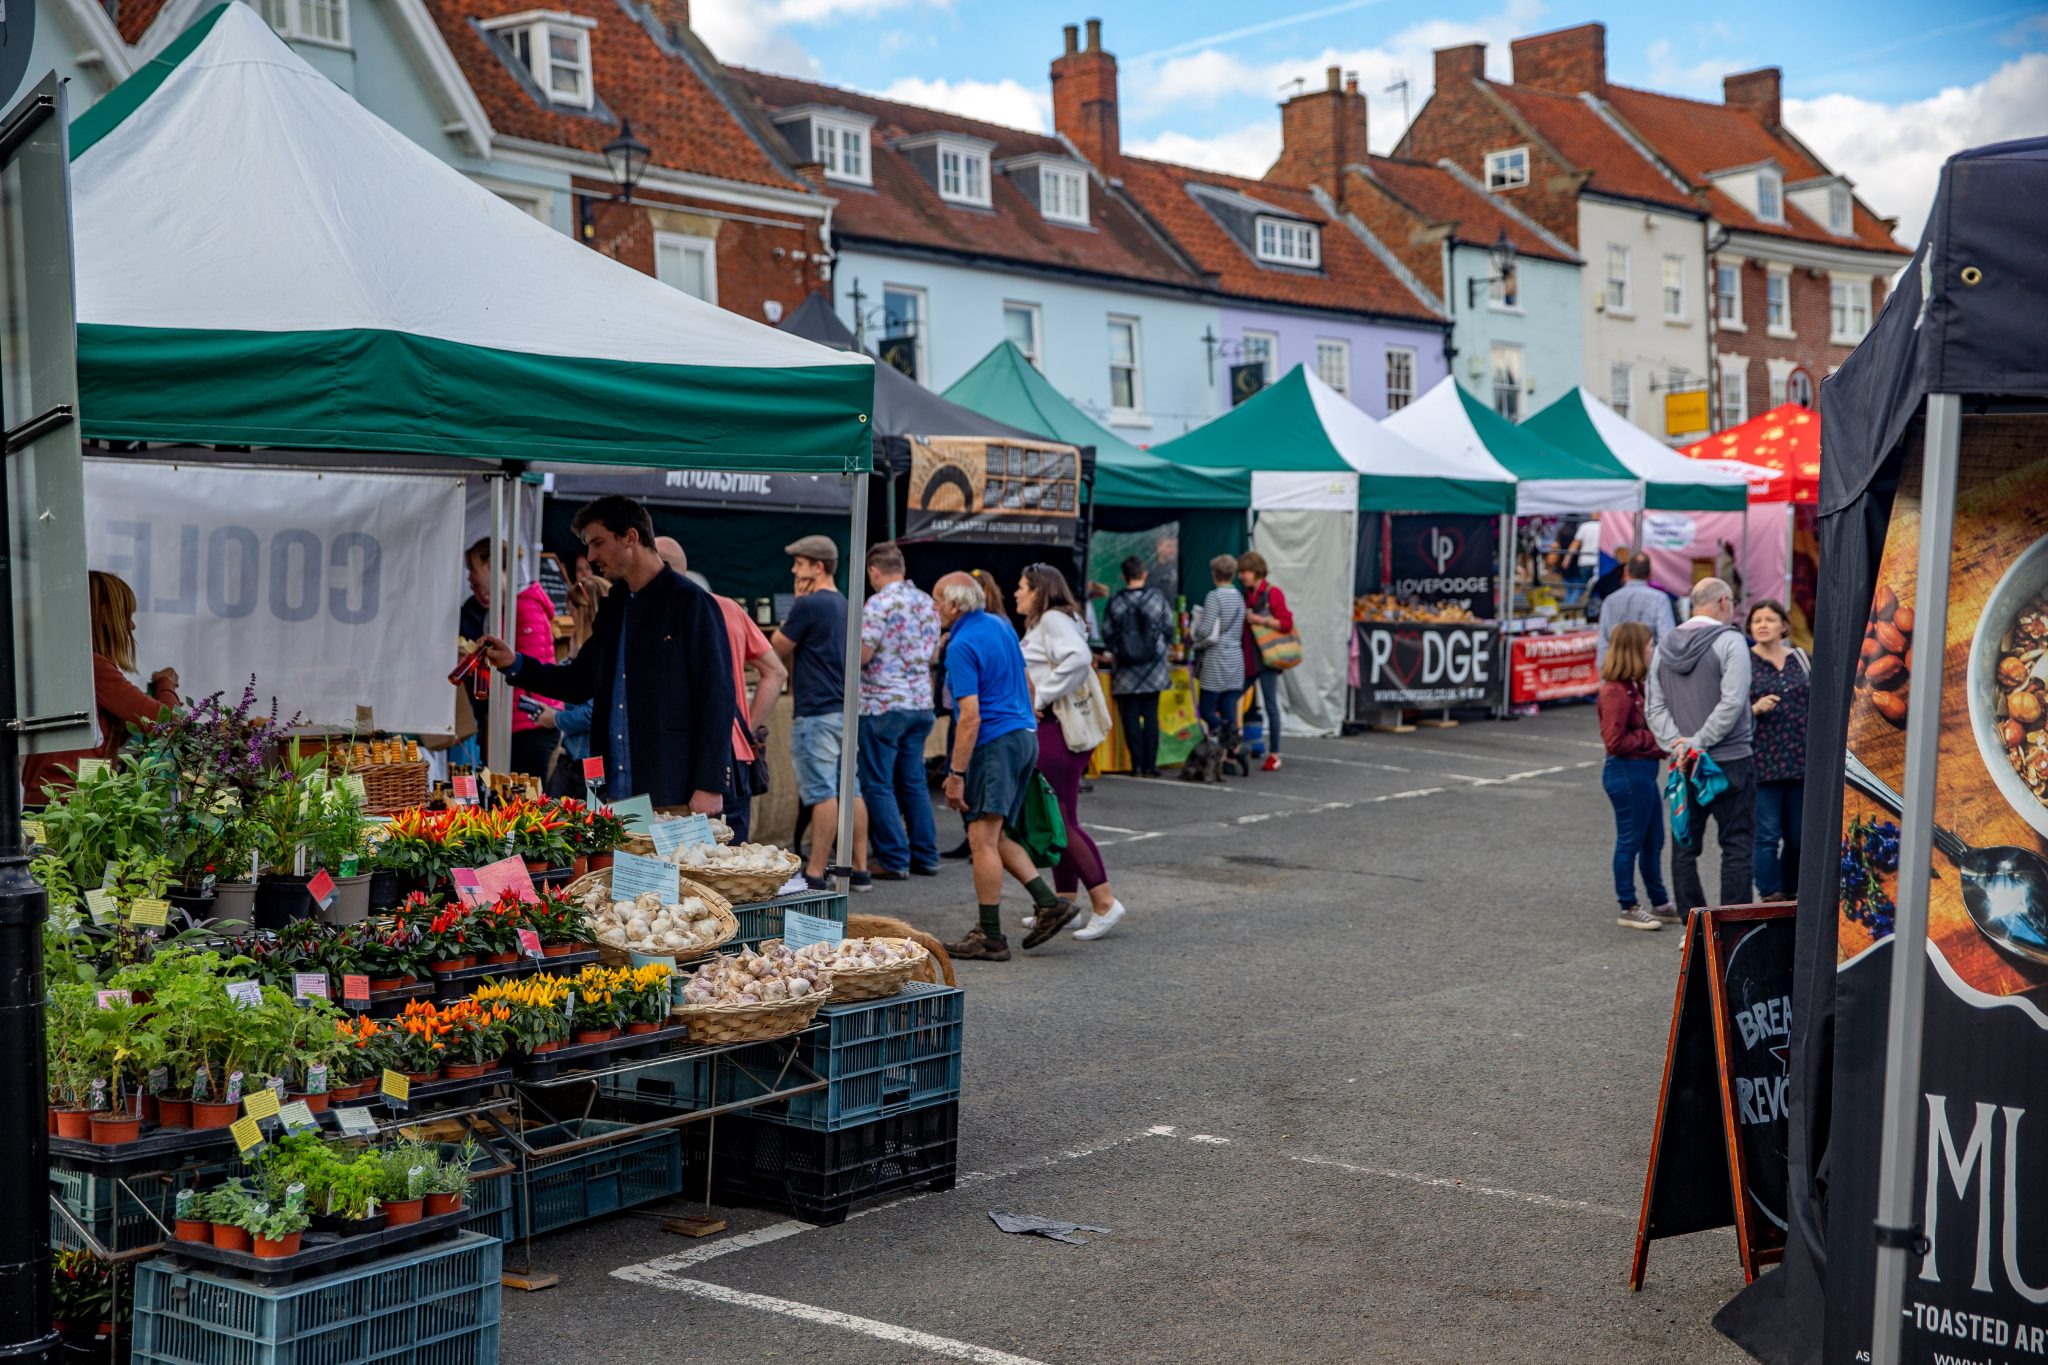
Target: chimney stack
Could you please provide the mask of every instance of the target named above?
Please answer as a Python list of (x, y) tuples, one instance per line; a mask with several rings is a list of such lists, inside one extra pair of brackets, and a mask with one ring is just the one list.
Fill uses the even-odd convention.
[(690, 29), (690, 0), (649, 0), (651, 10), (656, 20), (671, 34), (682, 34)]
[(1484, 79), (1486, 45), (1481, 42), (1435, 50), (1434, 88), (1441, 90), (1459, 81)]
[(1108, 178), (1121, 177), (1117, 74), (1116, 57), (1101, 48), (1101, 19), (1086, 19), (1086, 46), (1077, 52), (1075, 26), (1064, 26), (1065, 50), (1050, 66), (1056, 131), (1067, 139)]
[(1359, 93), (1355, 77), (1346, 82), (1339, 66), (1327, 67), (1325, 89), (1298, 94), (1282, 104), (1283, 150), (1264, 179), (1300, 188), (1318, 184), (1341, 203), (1344, 196), (1344, 167), (1367, 159), (1368, 108), (1365, 96)]
[(1767, 124), (1775, 126), (1781, 123), (1781, 68), (1767, 67), (1762, 69), (1725, 76), (1723, 83), (1725, 105), (1751, 110)]
[(1575, 95), (1582, 92), (1604, 93), (1607, 87), (1604, 24), (1595, 22), (1516, 40), (1511, 45), (1513, 60), (1513, 79), (1516, 84), (1560, 94)]

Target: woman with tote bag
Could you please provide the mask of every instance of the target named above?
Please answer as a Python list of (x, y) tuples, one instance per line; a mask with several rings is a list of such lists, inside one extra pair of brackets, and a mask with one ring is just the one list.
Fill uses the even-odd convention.
[(1074, 932), (1075, 939), (1092, 940), (1106, 934), (1123, 916), (1126, 908), (1115, 898), (1098, 848), (1081, 823), (1078, 813), (1079, 787), (1091, 753), (1109, 734), (1108, 712), (1095, 676), (1081, 609), (1061, 571), (1049, 565), (1033, 564), (1023, 571), (1016, 590), (1015, 604), (1027, 623), (1022, 648), (1038, 720), (1039, 770), (1052, 788), (1067, 828), (1067, 845), (1053, 869), (1055, 888), (1062, 900), (1072, 897), (1077, 885), (1087, 888), (1093, 912), (1089, 922)]

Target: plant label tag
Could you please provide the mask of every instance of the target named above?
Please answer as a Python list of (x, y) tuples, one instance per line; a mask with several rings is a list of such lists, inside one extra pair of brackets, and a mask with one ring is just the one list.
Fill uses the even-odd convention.
[(676, 904), (680, 898), (680, 871), (677, 865), (661, 859), (621, 852), (615, 855), (611, 877), (611, 894), (615, 900), (632, 900), (642, 893), (653, 892), (660, 897), (663, 905)]
[(345, 1002), (358, 1002), (367, 1003), (370, 995), (369, 978), (366, 974), (346, 974), (343, 978), (343, 998)]
[(531, 876), (522, 858), (510, 856), (476, 869), (474, 874), (480, 887), (489, 901), (494, 902), (507, 891), (513, 891), (523, 903), (535, 903), (539, 900)]
[(175, 1209), (176, 1217), (180, 1219), (190, 1219), (192, 1208), (198, 1196), (198, 1191), (187, 1188), (178, 1190), (175, 1199)]
[(159, 1096), (167, 1092), (169, 1081), (168, 1067), (159, 1066), (152, 1069), (148, 1075), (148, 1092)]
[(307, 884), (307, 891), (314, 901), (323, 909), (328, 908), (334, 900), (336, 888), (333, 876), (323, 867), (315, 873)]
[(839, 943), (845, 938), (845, 926), (829, 919), (789, 909), (784, 915), (783, 940), (785, 947), (796, 950), (814, 943)]
[(300, 972), (294, 974), (294, 1000), (299, 1001), (317, 997), (324, 1000), (330, 998), (330, 983), (325, 973), (315, 972)]
[(408, 1198), (422, 1198), (425, 1193), (426, 1174), (424, 1166), (414, 1165), (408, 1169), (407, 1190)]
[(284, 1079), (278, 1076), (273, 1076), (266, 1082), (266, 1086), (273, 1094), (279, 1103), (283, 1102), (286, 1092), (286, 1087)]
[(261, 983), (254, 981), (235, 981), (226, 983), (225, 989), (229, 998), (242, 1008), (251, 1008), (261, 1006), (263, 999)]
[(266, 1086), (258, 1088), (247, 1095), (243, 1102), (244, 1112), (247, 1117), (258, 1120), (277, 1117), (281, 1110), (281, 1106), (275, 1092)]
[(23, 834), (26, 841), (31, 847), (47, 845), (47, 835), (43, 821), (36, 819), (24, 819), (22, 823)]
[(358, 876), (359, 859), (353, 855), (343, 860), (340, 869), (340, 875), (344, 878)]
[(295, 1211), (300, 1209), (303, 1205), (306, 1193), (306, 1186), (301, 1182), (293, 1182), (287, 1186), (284, 1196), (286, 1209)]
[(231, 1124), (231, 1132), (241, 1153), (245, 1155), (264, 1145), (264, 1138), (258, 1121), (252, 1117), (244, 1116)]
[(452, 780), (453, 792), (456, 800), (466, 803), (475, 803), (478, 799), (478, 783), (475, 775), (457, 775)]
[(90, 917), (95, 925), (110, 925), (118, 920), (118, 908), (111, 893), (100, 887), (85, 891), (84, 896)]
[(130, 913), (131, 921), (138, 926), (163, 927), (167, 925), (170, 906), (168, 900), (160, 898), (142, 898), (131, 902)]
[(314, 1064), (307, 1069), (305, 1091), (309, 1094), (325, 1094), (328, 1089), (328, 1072), (325, 1064)]
[(409, 1101), (410, 1089), (410, 1079), (403, 1073), (387, 1068), (382, 1071), (380, 1086), (381, 1093), (391, 1099), (402, 1103)]
[(77, 782), (82, 783), (108, 773), (110, 765), (105, 758), (89, 757), (78, 761), (75, 772)]
[(349, 1136), (371, 1136), (378, 1130), (373, 1118), (364, 1107), (356, 1105), (343, 1105), (334, 1110), (342, 1134)]
[(610, 808), (613, 815), (622, 821), (629, 833), (650, 834), (654, 820), (654, 810), (651, 796), (643, 794), (610, 803)]
[(238, 1070), (231, 1073), (227, 1080), (223, 1102), (231, 1104), (239, 1103), (242, 1097), (242, 1090), (244, 1082), (244, 1074)]
[(358, 803), (367, 803), (367, 794), (364, 779), (359, 773), (348, 773), (341, 777), (338, 786), (352, 795)]
[(477, 908), (488, 903), (489, 898), (485, 896), (478, 870), (467, 868), (456, 868), (451, 870), (450, 877), (461, 904), (471, 908)]
[(544, 957), (540, 936), (537, 930), (529, 928), (519, 928), (516, 933), (521, 953), (529, 958), (538, 959)]
[(308, 1104), (303, 1100), (295, 1100), (281, 1107), (278, 1115), (287, 1134), (316, 1129), (318, 1125)]
[(599, 756), (590, 756), (582, 760), (582, 775), (587, 783), (602, 785), (605, 779), (605, 768), (604, 759)]
[(127, 1006), (132, 1003), (132, 995), (128, 989), (103, 989), (96, 992), (97, 1008), (104, 1010)]

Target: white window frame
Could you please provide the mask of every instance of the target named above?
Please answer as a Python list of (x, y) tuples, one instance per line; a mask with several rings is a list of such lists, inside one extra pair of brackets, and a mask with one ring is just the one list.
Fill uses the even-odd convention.
[[(810, 119), (812, 157), (823, 166), (828, 179), (860, 185), (872, 185), (872, 161), (869, 128), (861, 122), (815, 113)], [(850, 145), (858, 147), (859, 166), (849, 169), (846, 163), (846, 151)], [(829, 157), (823, 150), (828, 143), (831, 149)]]
[[(1418, 350), (1414, 347), (1389, 345), (1385, 350), (1385, 412), (1389, 415), (1411, 404), (1416, 396)], [(1405, 379), (1405, 388), (1396, 384), (1397, 377)], [(1405, 371), (1404, 375), (1397, 376), (1397, 369)]]
[[(1742, 277), (1745, 263), (1739, 259), (1715, 261), (1715, 286), (1714, 297), (1715, 321), (1718, 329), (1729, 331), (1746, 331), (1742, 309)], [(1732, 290), (1724, 293), (1721, 287), (1724, 271), (1734, 284)]]
[[(1116, 362), (1113, 346), (1105, 350), (1110, 376), (1111, 420), (1137, 419), (1143, 415), (1145, 402), (1143, 378), (1142, 331), (1140, 319), (1132, 315), (1110, 314), (1106, 316), (1106, 344), (1118, 327), (1128, 327), (1131, 358), (1127, 367)], [(1115, 401), (1116, 387), (1115, 378), (1118, 368), (1128, 368), (1130, 400), (1129, 406), (1118, 406)]]
[(1279, 337), (1275, 332), (1245, 328), (1240, 335), (1240, 363), (1254, 363), (1254, 347), (1260, 348), (1258, 361), (1263, 367), (1263, 383), (1270, 384), (1277, 380), (1279, 369)]
[(705, 236), (662, 231), (654, 233), (654, 256), (657, 278), (682, 292), (688, 293), (679, 282), (665, 277), (660, 270), (663, 248), (669, 247), (677, 248), (685, 253), (700, 252), (704, 258), (704, 279), (707, 292), (701, 300), (715, 306), (718, 302), (716, 240)]
[[(1830, 344), (1855, 346), (1868, 332), (1872, 318), (1872, 292), (1870, 276), (1831, 273), (1829, 278), (1830, 298)], [(1845, 288), (1857, 292), (1848, 305), (1837, 301)]]
[[(1810, 410), (1818, 399), (1812, 375), (1802, 366), (1795, 368), (1787, 378), (1786, 401), (1795, 403)], [(1795, 386), (1803, 384), (1804, 394), (1795, 392)]]
[(1286, 218), (1260, 216), (1255, 219), (1254, 231), (1255, 257), (1261, 262), (1307, 269), (1319, 269), (1321, 264), (1320, 229), (1314, 224)]
[[(1336, 392), (1348, 400), (1352, 394), (1350, 341), (1342, 338), (1317, 338), (1315, 344), (1316, 374)], [(1325, 359), (1334, 357), (1335, 366), (1326, 366)], [(1339, 378), (1333, 380), (1328, 371), (1333, 367)]]
[[(990, 206), (990, 162), (987, 150), (941, 141), (935, 147), (938, 186), (941, 198), (949, 202), (982, 207)], [(949, 179), (953, 181), (952, 188), (948, 188)]]
[[(1525, 372), (1523, 347), (1517, 344), (1492, 342), (1489, 355), (1489, 368), (1492, 405), (1497, 414), (1510, 421), (1519, 421), (1524, 409), (1523, 385)], [(1508, 383), (1503, 383), (1503, 360), (1509, 361)], [(1507, 406), (1513, 410), (1503, 410), (1503, 395), (1511, 394), (1512, 398)]]
[(918, 383), (931, 388), (931, 372), (929, 366), (929, 329), (931, 324), (928, 290), (923, 287), (885, 283), (883, 287), (884, 337), (889, 338), (886, 308), (888, 295), (892, 293), (913, 297), (917, 300), (916, 325), (913, 334), (913, 348)]
[(1828, 186), (1828, 224), (1830, 231), (1837, 235), (1846, 236), (1853, 234), (1854, 217), (1853, 198), (1848, 186), (1838, 182)]
[[(1791, 266), (1768, 265), (1766, 277), (1766, 331), (1770, 337), (1785, 339), (1795, 339), (1796, 335), (1792, 323)], [(1774, 285), (1782, 290), (1783, 318), (1782, 322), (1774, 315), (1771, 292)]]
[(1612, 362), (1610, 366), (1608, 402), (1610, 407), (1620, 416), (1632, 421), (1634, 409), (1633, 394), (1634, 368), (1631, 362)]
[[(1039, 203), (1041, 214), (1050, 221), (1085, 226), (1090, 222), (1087, 177), (1080, 169), (1070, 167), (1041, 165), (1039, 169)], [(1072, 191), (1072, 208), (1061, 203), (1063, 197), (1061, 185)]]
[[(1489, 192), (1528, 185), (1530, 178), (1529, 147), (1525, 144), (1487, 153), (1484, 162), (1485, 186)], [(1519, 175), (1515, 174), (1514, 163), (1519, 159)]]
[(1005, 300), (1002, 305), (1003, 319), (1003, 336), (1014, 343), (1015, 338), (1010, 335), (1009, 318), (1013, 312), (1022, 314), (1030, 318), (1032, 343), (1030, 348), (1019, 347), (1033, 367), (1043, 373), (1044, 369), (1043, 357), (1044, 341), (1042, 304), (1015, 300)]
[(1731, 356), (1722, 358), (1720, 399), (1721, 407), (1721, 428), (1725, 430), (1741, 424), (1750, 416), (1748, 408), (1747, 379), (1748, 363), (1746, 359)]
[[(1605, 277), (1602, 296), (1607, 314), (1632, 317), (1632, 251), (1627, 245), (1608, 243), (1605, 250)], [(1619, 274), (1616, 273), (1617, 252), (1619, 256)]]
[[(287, 40), (343, 49), (351, 48), (349, 16), (347, 0), (258, 0), (257, 7), (259, 14), (278, 36)], [(336, 34), (320, 33), (304, 22), (309, 7), (325, 11), (333, 20)]]
[[(521, 59), (542, 97), (553, 105), (586, 109), (595, 108), (594, 71), (589, 34), (598, 21), (564, 12), (534, 10), (485, 21), (482, 27), (499, 35), (517, 57), (521, 38), (526, 44), (526, 55)], [(554, 62), (550, 38), (557, 32), (574, 40), (576, 50), (573, 63), (582, 76), (581, 95), (558, 92), (552, 85)], [(533, 54), (540, 53), (540, 64), (536, 67)]]
[[(1664, 321), (1672, 323), (1686, 323), (1689, 315), (1686, 282), (1688, 273), (1686, 259), (1682, 254), (1665, 253), (1661, 259), (1660, 296), (1661, 314)], [(1676, 292), (1675, 305), (1673, 297), (1674, 288)]]
[[(1760, 221), (1775, 224), (1785, 223), (1784, 206), (1784, 189), (1781, 175), (1774, 169), (1765, 168), (1757, 172), (1756, 185), (1756, 215)], [(1770, 202), (1766, 202), (1767, 192)]]

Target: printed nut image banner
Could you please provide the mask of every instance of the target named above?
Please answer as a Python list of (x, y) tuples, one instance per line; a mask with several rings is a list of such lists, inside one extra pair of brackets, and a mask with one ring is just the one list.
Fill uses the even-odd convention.
[(1081, 503), (1079, 458), (1073, 447), (1048, 442), (968, 437), (911, 437), (905, 540), (963, 540), (1035, 543), (1071, 538)]
[[(1875, 1215), (1887, 1019), (1894, 951), (1908, 701), (1938, 675), (1941, 689), (1924, 1008), (1912, 1206), (1931, 1247), (1908, 1258), (1904, 1323), (1905, 1361), (1989, 1358), (2048, 1361), (2048, 416), (1971, 416), (1962, 421), (1946, 631), (1936, 639), (1916, 617), (1922, 513), (1920, 456), (1908, 458), (1890, 518), (1856, 664), (1841, 828), (1830, 1227), (1867, 1230)], [(1827, 1360), (1867, 1359), (1876, 1268), (1873, 1240), (1852, 1232), (1830, 1245)]]

